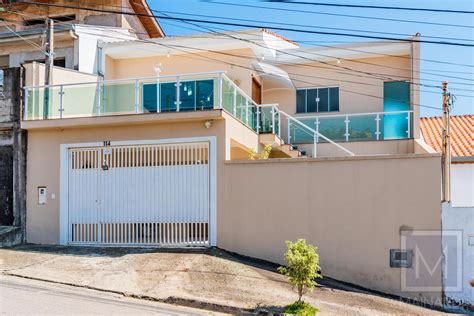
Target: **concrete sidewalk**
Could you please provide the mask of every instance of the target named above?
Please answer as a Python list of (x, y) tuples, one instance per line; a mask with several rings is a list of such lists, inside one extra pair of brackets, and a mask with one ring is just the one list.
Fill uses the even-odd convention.
[[(275, 266), (232, 255), (218, 249), (189, 251), (171, 250), (116, 248), (92, 248), (47, 246), (49, 247), (27, 245), (8, 249), (0, 249), (0, 268), (5, 275), (17, 276), (120, 293), (134, 297), (234, 313), (239, 309), (250, 311), (260, 306), (281, 307), (296, 300), (296, 294), (291, 289), (284, 277), (275, 272)], [(348, 288), (344, 290), (321, 286), (304, 299), (320, 308), (322, 315), (366, 315), (399, 314), (433, 315), (439, 312)]]

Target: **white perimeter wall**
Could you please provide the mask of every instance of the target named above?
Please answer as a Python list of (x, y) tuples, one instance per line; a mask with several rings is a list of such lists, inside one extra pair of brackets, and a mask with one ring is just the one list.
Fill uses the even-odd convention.
[[(453, 301), (458, 304), (460, 303), (469, 304), (474, 306), (474, 288), (470, 286), (469, 282), (474, 279), (474, 207), (453, 207), (448, 204), (444, 204), (442, 212), (442, 223), (443, 231), (450, 231), (455, 230), (462, 231), (462, 250), (463, 254), (462, 277), (462, 291), (456, 292), (446, 292), (445, 294), (449, 301)], [(443, 248), (445, 247), (443, 240)], [(452, 277), (456, 277), (453, 274)]]
[[(462, 164), (451, 164), (451, 179), (452, 207), (474, 207), (474, 163), (464, 163)], [(471, 225), (474, 226), (474, 222), (471, 222)]]

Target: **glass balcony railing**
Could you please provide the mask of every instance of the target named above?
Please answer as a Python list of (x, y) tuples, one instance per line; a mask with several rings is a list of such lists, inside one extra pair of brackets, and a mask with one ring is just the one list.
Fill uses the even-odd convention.
[(280, 117), (275, 105), (258, 105), (222, 72), (210, 73), (117, 80), (32, 87), (25, 87), (25, 97), (24, 120), (38, 120), (106, 116), (132, 114), (196, 111), (222, 109), (247, 126), (258, 133), (265, 132), (272, 132), (279, 135)]
[(413, 111), (399, 111), (395, 112), (358, 113), (343, 115), (333, 115), (296, 117), (297, 120), (310, 128), (306, 129), (300, 124), (296, 124), (291, 120), (288, 121), (288, 141), (292, 143), (314, 143), (313, 134), (309, 129), (316, 131), (316, 142), (326, 142), (326, 140), (320, 138), (317, 134), (321, 134), (335, 142), (370, 141), (397, 139), (404, 139), (413, 138), (412, 133)]

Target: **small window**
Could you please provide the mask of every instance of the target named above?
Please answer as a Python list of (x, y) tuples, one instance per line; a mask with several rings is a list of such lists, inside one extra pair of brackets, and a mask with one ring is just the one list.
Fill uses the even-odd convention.
[[(62, 16), (50, 17), (52, 19), (57, 23), (74, 21), (76, 18), (75, 14), (71, 14), (73, 15), (66, 15)], [(46, 17), (44, 18), (34, 19), (26, 20), (24, 23), (25, 26), (29, 26), (44, 25), (46, 24)]]
[(332, 87), (330, 88), (324, 88), (302, 89), (297, 90), (296, 113), (328, 112), (339, 111), (339, 87)]

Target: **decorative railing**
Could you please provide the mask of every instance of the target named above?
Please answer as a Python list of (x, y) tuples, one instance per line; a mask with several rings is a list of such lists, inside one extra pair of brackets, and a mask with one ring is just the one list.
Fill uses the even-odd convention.
[(250, 97), (222, 72), (212, 72), (142, 78), (125, 79), (90, 82), (24, 87), (25, 93), (23, 120), (36, 120), (107, 116), (133, 114), (174, 112), (197, 111), (217, 109), (222, 109), (258, 133), (269, 132), (280, 134), (278, 112), (273, 110), (276, 105), (258, 105)]

